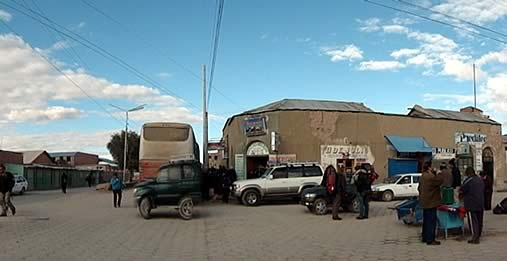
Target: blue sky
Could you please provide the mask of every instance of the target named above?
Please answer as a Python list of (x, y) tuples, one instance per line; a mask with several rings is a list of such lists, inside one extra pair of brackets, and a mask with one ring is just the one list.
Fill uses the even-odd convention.
[[(93, 0), (55, 1), (11, 0), (1, 0), (0, 5), (0, 18), (20, 35), (15, 35), (0, 23), (0, 55), (7, 58), (0, 60), (0, 90), (7, 94), (0, 98), (0, 132), (2, 149), (24, 150), (33, 149), (90, 151), (107, 157), (105, 145), (111, 133), (122, 128), (124, 115), (111, 107), (110, 103), (127, 108), (147, 103), (146, 110), (132, 113), (130, 127), (138, 131), (142, 123), (148, 121), (183, 121), (192, 123), (200, 139), (201, 135), (200, 109), (202, 105), (200, 76), (202, 64), (209, 64), (211, 37), (216, 1), (101, 1)], [(209, 109), (211, 115), (210, 138), (219, 138), (226, 118), (239, 112), (285, 98), (321, 99), (363, 102), (376, 111), (407, 114), (407, 109), (415, 104), (436, 108), (455, 109), (473, 104), (472, 62), (478, 64), (478, 106), (501, 123), (507, 122), (507, 49), (505, 45), (473, 34), (465, 30), (458, 30), (359, 1), (226, 1), (225, 6), (214, 83)], [(506, 33), (507, 4), (500, 1), (443, 0), (437, 1), (421, 0), (412, 2)], [(44, 12), (50, 19), (115, 55), (152, 79), (150, 84), (71, 39), (54, 32), (49, 33), (43, 26), (2, 3), (27, 12), (26, 8)], [(456, 24), (479, 33), (484, 32), (461, 22), (403, 5), (394, 1), (378, 1), (386, 4)], [(85, 90), (94, 100), (90, 99), (67, 79), (55, 71), (40, 55), (47, 57)], [(120, 25), (88, 6), (86, 1), (117, 21)], [(500, 39), (507, 41), (507, 37), (496, 35)]]

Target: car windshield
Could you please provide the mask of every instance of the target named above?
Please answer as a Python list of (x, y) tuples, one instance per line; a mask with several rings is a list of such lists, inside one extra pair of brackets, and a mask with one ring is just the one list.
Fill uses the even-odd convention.
[(266, 170), (261, 176), (261, 178), (267, 178), (267, 177), (270, 173), (272, 170), (272, 168), (270, 168), (266, 169)]
[(386, 177), (388, 178), (384, 179), (384, 183), (388, 184), (392, 184), (396, 183), (396, 181), (401, 177), (397, 176), (392, 176), (394, 177)]

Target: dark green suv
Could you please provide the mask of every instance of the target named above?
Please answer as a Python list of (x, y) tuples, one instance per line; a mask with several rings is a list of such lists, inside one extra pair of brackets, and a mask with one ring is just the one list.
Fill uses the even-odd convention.
[(181, 160), (168, 163), (160, 167), (157, 176), (155, 180), (151, 180), (137, 184), (134, 188), (134, 198), (140, 214), (143, 218), (147, 219), (151, 218), (151, 210), (160, 206), (175, 206), (181, 218), (188, 220), (192, 218), (194, 205), (200, 202), (202, 193), (201, 180), (201, 165), (198, 161), (192, 160)]

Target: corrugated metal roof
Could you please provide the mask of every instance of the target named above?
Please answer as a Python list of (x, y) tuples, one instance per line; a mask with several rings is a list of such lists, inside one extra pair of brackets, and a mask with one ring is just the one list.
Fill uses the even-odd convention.
[(361, 103), (351, 102), (334, 101), (314, 100), (292, 99), (284, 99), (279, 101), (247, 111), (241, 114), (250, 114), (281, 110), (308, 110), (331, 111), (358, 112), (374, 112), (372, 110)]
[(486, 116), (482, 116), (475, 114), (467, 112), (463, 112), (447, 110), (433, 109), (425, 108), (416, 104), (409, 113), (408, 116), (419, 117), (430, 118), (443, 119), (447, 119), (463, 121), (472, 122), (484, 123), (491, 124), (500, 124), (495, 121), (490, 119)]
[(432, 153), (432, 148), (426, 141), (423, 137), (414, 137), (392, 136), (386, 136), (386, 137), (389, 141), (395, 148), (398, 152), (407, 153), (421, 152), (426, 153)]
[(48, 154), (52, 157), (64, 157), (71, 156), (71, 157), (78, 153), (79, 152), (53, 152), (55, 153), (50, 153)]

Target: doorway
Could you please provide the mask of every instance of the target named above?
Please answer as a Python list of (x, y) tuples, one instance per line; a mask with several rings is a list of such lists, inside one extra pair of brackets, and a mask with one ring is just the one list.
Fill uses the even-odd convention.
[(482, 154), (483, 168), (484, 173), (490, 177), (494, 185), (494, 158), (492, 150), (489, 147), (484, 149)]
[(264, 172), (266, 168), (268, 161), (269, 157), (267, 156), (251, 156), (247, 157), (247, 179), (251, 179), (260, 177)]

